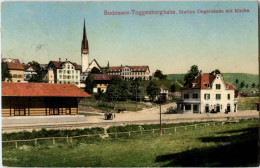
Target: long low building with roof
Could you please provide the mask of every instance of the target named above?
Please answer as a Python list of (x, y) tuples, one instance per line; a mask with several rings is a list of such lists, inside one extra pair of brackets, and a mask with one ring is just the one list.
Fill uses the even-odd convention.
[(41, 116), (64, 115), (78, 115), (78, 102), (83, 98), (91, 97), (91, 95), (85, 92), (79, 88), (75, 85), (71, 84), (59, 84), (37, 83), (22, 83), (2, 82), (2, 117), (23, 116)]
[(128, 80), (133, 80), (138, 79), (145, 80), (149, 80), (150, 72), (149, 66), (113, 66), (108, 68), (107, 73), (110, 75), (120, 75), (123, 79)]

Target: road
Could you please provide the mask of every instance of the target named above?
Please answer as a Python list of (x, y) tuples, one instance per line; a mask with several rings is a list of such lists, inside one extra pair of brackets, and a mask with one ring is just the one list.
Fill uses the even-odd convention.
[[(84, 122), (56, 123), (47, 123), (43, 124), (39, 123), (35, 124), (4, 125), (2, 127), (2, 132), (10, 132), (26, 130), (30, 131), (34, 129), (39, 130), (43, 128), (50, 129), (73, 129), (77, 128), (96, 127), (105, 127), (121, 125), (134, 124), (159, 124), (159, 107), (160, 106), (136, 112), (128, 112), (117, 114), (113, 120), (104, 120), (104, 115), (97, 112), (98, 113), (92, 112), (98, 115), (96, 116), (86, 116)], [(172, 103), (170, 104), (162, 105), (162, 123), (173, 123), (203, 121), (225, 121), (229, 118), (234, 118), (238, 119), (247, 118), (258, 118), (259, 114), (257, 111), (253, 110), (244, 111), (240, 111), (236, 113), (222, 114), (165, 114), (164, 112), (170, 107), (176, 107), (176, 103)]]

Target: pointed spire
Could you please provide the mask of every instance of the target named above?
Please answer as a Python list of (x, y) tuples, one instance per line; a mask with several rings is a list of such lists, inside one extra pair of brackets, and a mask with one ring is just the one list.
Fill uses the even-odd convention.
[(86, 39), (87, 39), (86, 34), (85, 23), (85, 19), (84, 17), (84, 22), (83, 35), (83, 40)]
[(89, 50), (88, 46), (88, 42), (86, 33), (85, 22), (85, 17), (84, 20), (84, 24), (83, 33), (82, 46), (82, 53), (84, 49), (85, 51), (86, 49), (87, 54), (88, 52), (88, 48)]

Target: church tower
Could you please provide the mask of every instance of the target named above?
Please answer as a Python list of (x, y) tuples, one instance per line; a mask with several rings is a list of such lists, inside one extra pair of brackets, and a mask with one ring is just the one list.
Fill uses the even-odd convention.
[(81, 50), (81, 60), (82, 68), (82, 72), (85, 72), (87, 69), (89, 65), (89, 59), (88, 61), (89, 51), (88, 41), (87, 39), (85, 27), (85, 18), (84, 21), (83, 36)]

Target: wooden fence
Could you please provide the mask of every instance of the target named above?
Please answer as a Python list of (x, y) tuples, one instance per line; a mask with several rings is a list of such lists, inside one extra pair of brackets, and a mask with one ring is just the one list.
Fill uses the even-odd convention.
[[(57, 139), (62, 139), (66, 140), (67, 143), (73, 143), (73, 139), (75, 139), (83, 137), (104, 137), (112, 135), (114, 135), (115, 139), (117, 139), (119, 134), (126, 134), (130, 138), (133, 133), (140, 133), (140, 135), (143, 135), (143, 132), (150, 132), (154, 135), (155, 131), (160, 131), (160, 129), (150, 129), (148, 130), (140, 130), (136, 131), (120, 132), (111, 133), (101, 134), (92, 134), (86, 135), (70, 136), (69, 138), (68, 134), (66, 137), (48, 137), (31, 139), (21, 140), (12, 140), (2, 141), (2, 143), (14, 143), (16, 148), (18, 148), (18, 143), (21, 142), (34, 142), (34, 145), (37, 145), (38, 141), (41, 140), (52, 140), (52, 144), (55, 144)], [(166, 130), (174, 130), (170, 132), (172, 132), (176, 133), (181, 129), (185, 131), (192, 127), (196, 130), (198, 126), (202, 126), (206, 127), (207, 126), (211, 126), (215, 127), (217, 124), (222, 125), (229, 123), (230, 124), (239, 122), (239, 120), (233, 120), (235, 121), (215, 122), (211, 122), (194, 124), (190, 125), (178, 126), (166, 128), (162, 128), (162, 133), (164, 133), (165, 135)], [(252, 120), (253, 122), (254, 118), (253, 118), (249, 120)]]

